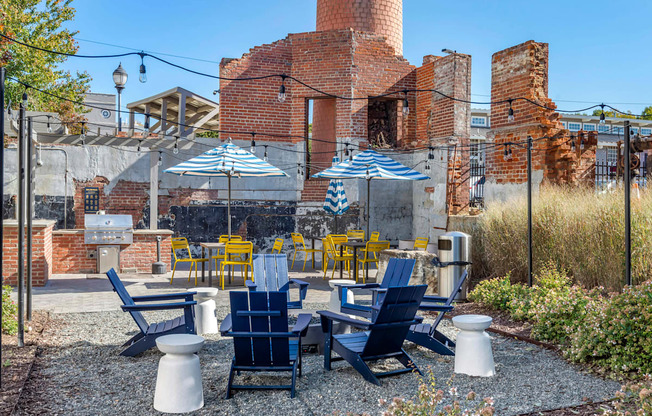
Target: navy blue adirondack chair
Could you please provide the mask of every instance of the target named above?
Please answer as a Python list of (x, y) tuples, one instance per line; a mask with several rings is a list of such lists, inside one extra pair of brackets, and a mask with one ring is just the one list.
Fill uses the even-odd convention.
[[(230, 296), (231, 313), (222, 323), (220, 330), (223, 336), (233, 337), (235, 354), (232, 363), (225, 397), (230, 399), (232, 390), (245, 389), (291, 389), (291, 397), (294, 398), (297, 372), (301, 377), (301, 337), (305, 335), (311, 319), (311, 314), (299, 314), (296, 325), (289, 330), (287, 310), (287, 294), (283, 292), (239, 292), (231, 291)], [(292, 373), (291, 384), (287, 385), (239, 385), (233, 384), (234, 372), (239, 375), (241, 371), (287, 371)]]
[(381, 283), (372, 283), (343, 286), (337, 286), (341, 293), (341, 312), (347, 314), (360, 316), (372, 320), (373, 310), (370, 306), (350, 303), (346, 302), (347, 296), (346, 291), (353, 289), (367, 289), (372, 291), (372, 301), (371, 305), (377, 305), (381, 303), (388, 288), (392, 287), (407, 286), (411, 277), (415, 264), (415, 259), (406, 259), (390, 258), (383, 279)]
[[(409, 328), (417, 322), (415, 315), (427, 288), (425, 285), (413, 286), (389, 287), (381, 304), (373, 307), (379, 309), (373, 322), (358, 320), (345, 315), (329, 311), (318, 311), (321, 317), (321, 324), (325, 335), (324, 366), (326, 370), (331, 370), (331, 361), (344, 359), (350, 364), (368, 381), (376, 385), (380, 385), (380, 377), (414, 371), (423, 374), (402, 347)], [(379, 373), (373, 373), (366, 362), (390, 358), (395, 358), (406, 367), (401, 369)], [(365, 331), (346, 334), (333, 334), (333, 321), (344, 323)], [(332, 351), (337, 353), (340, 357), (332, 357)]]
[(455, 298), (460, 291), (469, 273), (465, 269), (458, 283), (448, 298), (429, 295), (424, 297), (419, 309), (423, 310), (439, 312), (438, 316), (432, 324), (419, 323), (412, 326), (407, 336), (408, 340), (425, 347), (433, 351), (442, 355), (454, 355), (454, 352), (450, 349), (455, 347), (455, 343), (439, 331), (437, 329), (445, 314), (453, 309), (453, 302)]
[[(302, 302), (306, 296), (309, 283), (299, 279), (289, 279), (287, 262), (287, 258), (285, 254), (258, 254), (253, 256), (253, 282), (248, 280), (244, 283), (250, 291), (278, 291), (287, 293), (287, 307), (290, 309), (302, 309)], [(289, 289), (291, 284), (299, 285), (299, 300), (291, 301)]]
[[(141, 296), (130, 296), (114, 269), (110, 269), (106, 274), (114, 289), (123, 303), (121, 307), (123, 311), (129, 312), (141, 331), (122, 346), (127, 348), (120, 354), (124, 356), (134, 356), (155, 346), (155, 341), (159, 336), (174, 334), (195, 334), (194, 315), (192, 307), (197, 303), (193, 299), (196, 292), (188, 292)], [(143, 311), (166, 310), (183, 309), (183, 315), (171, 320), (153, 324), (149, 324), (141, 313)], [(146, 304), (140, 302), (168, 301), (182, 298), (183, 302)]]

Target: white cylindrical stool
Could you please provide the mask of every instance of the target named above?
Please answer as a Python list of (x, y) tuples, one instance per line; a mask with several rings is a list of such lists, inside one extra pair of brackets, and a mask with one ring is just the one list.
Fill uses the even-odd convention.
[(204, 337), (188, 334), (163, 335), (155, 340), (160, 351), (166, 354), (160, 359), (158, 370), (154, 400), (154, 408), (160, 412), (171, 413), (181, 413), (190, 412), (202, 408), (204, 404), (202, 383), (199, 358), (195, 353), (201, 349), (204, 343)]
[[(341, 303), (338, 286), (356, 285), (355, 280), (343, 279), (332, 279), (328, 281), (330, 287), (334, 289), (331, 293), (329, 305), (329, 310), (335, 312), (340, 313), (341, 307)], [(354, 295), (352, 291), (347, 291), (346, 297), (346, 303), (354, 303)]]
[(218, 323), (216, 315), (216, 303), (212, 298), (216, 296), (218, 292), (218, 288), (208, 287), (200, 287), (187, 290), (196, 292), (195, 299), (198, 302), (193, 307), (195, 315), (195, 328), (197, 334), (213, 334), (218, 333)]
[(484, 330), (488, 328), (492, 322), (492, 317), (481, 315), (461, 315), (452, 318), (453, 325), (461, 331), (457, 334), (455, 352), (455, 365), (454, 372), (474, 376), (489, 377), (495, 375), (495, 368), (491, 344), (491, 338)]

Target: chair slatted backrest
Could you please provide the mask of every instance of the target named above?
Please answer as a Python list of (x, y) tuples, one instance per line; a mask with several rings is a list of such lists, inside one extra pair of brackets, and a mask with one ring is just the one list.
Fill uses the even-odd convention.
[[(126, 289), (116, 272), (112, 267), (106, 274), (108, 276), (109, 280), (112, 285), (115, 292), (117, 293), (124, 305), (133, 305), (135, 304), (132, 298), (126, 290)], [(146, 333), (149, 325), (145, 319), (140, 311), (129, 311), (129, 312), (136, 323), (143, 333)]]
[(379, 241), (379, 237), (380, 233), (376, 231), (373, 231), (370, 236), (369, 241)]
[(379, 253), (384, 250), (389, 249), (390, 245), (390, 241), (377, 241), (375, 242), (371, 241), (366, 242), (365, 259), (369, 258), (372, 253)]
[(176, 260), (178, 259), (177, 254), (177, 250), (186, 250), (189, 258), (192, 258), (192, 253), (191, 253), (189, 244), (186, 238), (184, 237), (174, 237), (172, 238), (171, 239), (171, 248), (172, 248), (175, 259)]
[(331, 239), (332, 244), (333, 242), (333, 247), (336, 248), (341, 244), (347, 242), (348, 242), (348, 236), (344, 235), (330, 234), (329, 236)]
[(289, 279), (287, 263), (287, 258), (285, 254), (257, 254), (253, 256), (253, 266), (254, 282), (257, 286), (257, 290), (271, 292), (280, 291), (285, 292), (289, 291)]
[(386, 354), (396, 352), (400, 350), (410, 327), (414, 322), (414, 318), (427, 288), (427, 284), (417, 286), (389, 287), (374, 322), (370, 329), (369, 337), (362, 353), (363, 356), (372, 356)]
[(281, 238), (276, 238), (271, 251), (272, 253), (276, 253), (280, 254), (282, 249), (283, 249), (284, 240)]
[(306, 248), (305, 242), (303, 237), (302, 234), (298, 233), (291, 233), (291, 237), (295, 250), (305, 250)]
[(348, 230), (346, 235), (348, 236), (346, 237), (353, 239), (357, 239), (364, 240), (365, 238), (365, 231), (363, 230)]
[(380, 287), (385, 289), (390, 287), (407, 286), (411, 277), (416, 261), (415, 259), (406, 259), (390, 258), (382, 281)]
[(230, 255), (252, 254), (253, 250), (253, 243), (245, 241), (230, 241), (226, 243), (225, 249), (225, 253), (228, 259)]
[(289, 343), (289, 338), (292, 334), (288, 332), (287, 295), (281, 292), (266, 292), (262, 291), (246, 292), (231, 291), (230, 297), (232, 324), (232, 333), (234, 337), (235, 364), (239, 366), (257, 366), (261, 367), (290, 366)]
[(413, 249), (418, 250), (427, 250), (427, 247), (429, 242), (429, 238), (425, 237), (417, 237), (414, 242)]

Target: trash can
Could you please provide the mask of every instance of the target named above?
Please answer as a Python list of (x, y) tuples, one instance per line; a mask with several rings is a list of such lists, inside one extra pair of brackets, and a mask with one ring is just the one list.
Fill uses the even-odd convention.
[[(438, 240), (438, 257), (441, 265), (439, 271), (439, 296), (448, 297), (460, 281), (461, 275), (471, 262), (471, 236), (462, 232), (453, 231), (441, 235)], [(456, 300), (466, 300), (468, 277), (455, 299)]]

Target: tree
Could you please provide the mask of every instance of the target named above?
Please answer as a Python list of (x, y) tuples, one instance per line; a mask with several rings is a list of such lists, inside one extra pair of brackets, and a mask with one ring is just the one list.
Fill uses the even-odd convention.
[[(74, 37), (78, 33), (62, 27), (74, 19), (75, 9), (70, 6), (71, 0), (0, 0), (0, 30), (3, 34), (19, 41), (46, 49), (72, 54), (77, 53), (78, 47)], [(6, 67), (7, 77), (14, 77), (37, 88), (71, 100), (83, 102), (85, 93), (89, 91), (90, 77), (87, 72), (72, 74), (68, 71), (58, 69), (58, 65), (66, 60), (66, 56), (53, 54), (36, 50), (4, 39), (0, 44), (0, 65)], [(28, 110), (57, 112), (64, 121), (78, 121), (85, 110), (83, 106), (66, 102), (36, 91), (28, 91)], [(17, 109), (25, 88), (12, 80), (7, 80), (5, 94), (11, 102), (13, 110)]]

